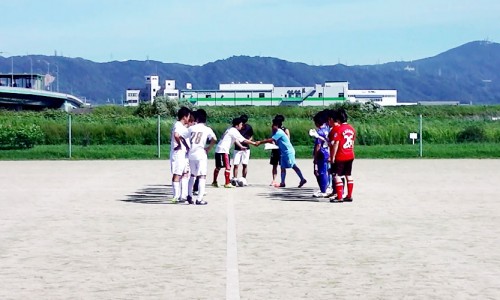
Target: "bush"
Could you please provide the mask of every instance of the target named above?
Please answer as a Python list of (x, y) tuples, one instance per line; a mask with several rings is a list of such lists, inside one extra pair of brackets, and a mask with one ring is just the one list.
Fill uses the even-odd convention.
[(486, 136), (485, 129), (482, 127), (475, 125), (473, 125), (466, 128), (462, 131), (458, 133), (457, 138), (457, 142), (461, 143), (470, 142), (482, 142), (486, 140)]
[(43, 141), (44, 136), (40, 126), (32, 124), (30, 125), (4, 125), (0, 124), (0, 149), (23, 149), (32, 148), (34, 145)]

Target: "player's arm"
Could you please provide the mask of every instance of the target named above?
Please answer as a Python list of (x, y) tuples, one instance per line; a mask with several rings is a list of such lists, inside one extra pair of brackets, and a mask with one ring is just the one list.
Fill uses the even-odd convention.
[(290, 140), (290, 131), (287, 127), (285, 130), (285, 133), (288, 137)]
[(330, 163), (334, 163), (335, 162), (335, 158), (338, 150), (339, 145), (339, 141), (332, 141), (333, 145), (330, 152), (330, 160), (329, 158)]
[(267, 138), (269, 139), (265, 139), (258, 142), (259, 145), (267, 143), (274, 143), (275, 145), (275, 140), (272, 138)]
[(217, 138), (213, 137), (210, 141), (209, 145), (205, 148), (205, 150), (207, 153), (211, 151), (211, 149), (215, 146), (217, 142)]
[(181, 136), (178, 132), (174, 132), (174, 139), (176, 143), (177, 146), (173, 149), (176, 150), (177, 150), (181, 149), (181, 145), (182, 141), (181, 140)]

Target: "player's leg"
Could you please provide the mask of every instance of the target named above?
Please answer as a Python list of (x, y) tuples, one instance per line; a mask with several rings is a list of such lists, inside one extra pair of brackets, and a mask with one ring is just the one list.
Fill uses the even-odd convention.
[(295, 157), (295, 153), (294, 152), (287, 154), (288, 157), (287, 162), (288, 166), (292, 166), (291, 167), (296, 173), (300, 179), (299, 188), (303, 186), (307, 181), (304, 177), (300, 169), (296, 164)]
[(181, 180), (181, 198), (179, 198), (183, 201), (187, 199), (188, 194), (188, 190), (190, 175), (190, 168), (189, 161), (187, 158), (185, 161), (186, 163), (185, 168), (183, 171), (182, 177)]
[(223, 157), (223, 153), (215, 153), (215, 168), (213, 174), (213, 179), (212, 186), (214, 187), (218, 187), (218, 185), (217, 181), (220, 169), (223, 168), (224, 164)]
[(174, 154), (171, 159), (171, 163), (172, 181), (173, 196), (171, 200), (173, 202), (178, 202), (181, 196), (181, 183), (180, 183), (182, 176), (184, 172), (185, 164), (185, 156), (184, 154), (178, 155)]
[(238, 178), (239, 168), (239, 166), (241, 162), (243, 151), (234, 150), (233, 153), (233, 179), (234, 179)]
[(229, 188), (235, 187), (230, 183), (230, 181), (231, 167), (229, 155), (228, 153), (224, 153), (223, 156), (225, 172), (224, 173), (225, 179), (225, 183), (224, 187)]
[(242, 161), (242, 177), (247, 178), (248, 169), (248, 165), (250, 157), (251, 150), (249, 149), (246, 150), (242, 152), (245, 152), (243, 153), (241, 163)]
[(334, 171), (335, 173), (335, 183), (336, 197), (329, 200), (332, 202), (342, 202), (343, 198), (342, 199), (343, 193), (343, 185), (342, 178), (341, 178), (344, 174), (344, 166), (345, 166), (344, 162), (338, 161), (336, 161), (335, 164), (336, 167)]
[(206, 177), (208, 166), (208, 160), (207, 158), (203, 158), (199, 160), (197, 177), (199, 181), (199, 192), (195, 203), (198, 205), (205, 205), (208, 203), (207, 202), (203, 200), (204, 194), (205, 196)]
[(347, 195), (345, 199), (344, 197), (344, 201), (348, 202), (352, 202), (353, 198), (352, 197), (354, 185), (354, 180), (351, 174), (352, 170), (353, 159), (352, 161), (346, 162), (345, 173), (347, 181)]
[(270, 163), (272, 166), (272, 181), (270, 185), (272, 186), (276, 186), (278, 185), (276, 181), (277, 173), (278, 166), (280, 158), (279, 157), (279, 149), (273, 149), (272, 151), (271, 149)]

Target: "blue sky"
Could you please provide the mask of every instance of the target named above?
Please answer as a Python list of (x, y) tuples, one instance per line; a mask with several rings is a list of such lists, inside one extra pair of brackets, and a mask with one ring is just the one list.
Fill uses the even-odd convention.
[(331, 65), (341, 63), (348, 65), (374, 64), (395, 61), (409, 61), (433, 56), (471, 41), (488, 39), (493, 42), (500, 42), (500, 0), (453, 1), (443, 0), (308, 0), (304, 1), (292, 0), (142, 0), (52, 0), (48, 1), (30, 0), (2, 1), (0, 5), (1, 18), (0, 51), (4, 57), (31, 54), (51, 55), (55, 53), (69, 57), (80, 57), (97, 62), (152, 59), (163, 62), (199, 65), (237, 55), (274, 57), (294, 62), (301, 62), (313, 65)]

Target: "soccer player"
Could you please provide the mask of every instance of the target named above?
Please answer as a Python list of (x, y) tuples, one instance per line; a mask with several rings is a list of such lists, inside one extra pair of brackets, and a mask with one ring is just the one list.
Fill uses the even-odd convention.
[[(211, 128), (206, 125), (207, 116), (206, 111), (202, 109), (198, 109), (196, 112), (196, 124), (188, 128), (190, 139), (190, 143), (191, 147), (188, 155), (191, 175), (189, 182), (187, 201), (189, 204), (193, 204), (193, 188), (196, 178), (199, 182), (199, 192), (196, 201), (196, 205), (206, 205), (207, 203), (203, 198), (205, 190), (207, 170), (207, 165), (208, 161), (207, 154), (216, 143), (217, 139), (215, 134)], [(208, 140), (210, 142), (207, 148), (205, 147)]]
[[(271, 151), (270, 162), (271, 166), (272, 164), (272, 181), (270, 185), (271, 186), (279, 187), (279, 183), (276, 182), (277, 170), (280, 160), (280, 150), (278, 149), (272, 149)], [(276, 115), (274, 119), (275, 119), (282, 122), (282, 126), (279, 128), (283, 130), (290, 140), (290, 133), (289, 129), (284, 126), (283, 125), (284, 120), (285, 122), (285, 117), (282, 115)]]
[(292, 168), (300, 178), (300, 182), (298, 186), (300, 189), (307, 181), (303, 176), (301, 171), (296, 164), (295, 157), (295, 150), (288, 137), (282, 129), (282, 121), (278, 119), (273, 119), (272, 123), (272, 127), (273, 137), (257, 142), (258, 145), (265, 143), (273, 143), (277, 144), (280, 150), (281, 158), (280, 156), (281, 176), (281, 180), (280, 187), (285, 187), (286, 169)]
[(327, 111), (319, 111), (313, 118), (315, 124), (318, 137), (314, 139), (313, 159), (314, 167), (314, 174), (316, 177), (320, 190), (312, 195), (315, 197), (325, 197), (329, 194), (327, 190), (329, 185), (329, 175), (328, 171), (329, 167), (329, 154), (328, 135), (330, 131), (329, 127), (326, 125), (327, 121)]
[[(236, 181), (238, 177), (238, 173), (239, 165), (242, 164), (242, 177), (245, 178), (247, 177), (248, 168), (248, 164), (250, 157), (250, 152), (249, 145), (244, 142), (240, 143), (246, 148), (242, 149), (239, 145), (235, 143), (234, 147), (233, 158), (233, 180), (231, 180), (232, 185), (236, 185)], [(251, 125), (247, 123), (248, 121), (248, 116), (244, 114), (240, 116), (242, 123), (242, 127), (239, 131), (244, 138), (248, 140), (253, 140), (253, 129)]]
[[(355, 129), (349, 124), (347, 123), (348, 119), (346, 111), (342, 108), (341, 108), (334, 112), (334, 120), (338, 122), (340, 125), (334, 129), (334, 134), (332, 142), (333, 144), (333, 148), (330, 154), (330, 161), (334, 167), (333, 172), (335, 175), (335, 185), (337, 196), (330, 198), (330, 202), (352, 202), (353, 200), (352, 195), (354, 183), (352, 175), (352, 165), (355, 157), (354, 150), (354, 145), (356, 137)], [(346, 176), (347, 180), (347, 197), (342, 200), (343, 192), (343, 183), (340, 176)]]
[(225, 180), (224, 188), (231, 188), (235, 187), (230, 183), (230, 174), (231, 168), (229, 156), (230, 149), (236, 142), (242, 149), (246, 148), (240, 143), (244, 142), (255, 146), (258, 144), (253, 141), (245, 139), (241, 134), (239, 130), (241, 129), (243, 124), (241, 118), (236, 118), (232, 120), (232, 127), (229, 127), (222, 136), (215, 149), (215, 163), (214, 176), (212, 184), (213, 187), (218, 187), (217, 179), (220, 169), (225, 168), (224, 176)]
[[(171, 135), (171, 144), (170, 159), (172, 178), (173, 196), (171, 199), (172, 204), (180, 201), (182, 192), (181, 179), (188, 171), (186, 168), (187, 164), (187, 151), (190, 149), (187, 141), (189, 138), (187, 126), (191, 113), (190, 109), (181, 106), (177, 113), (177, 120), (172, 128)], [(187, 184), (184, 188), (187, 190)]]

